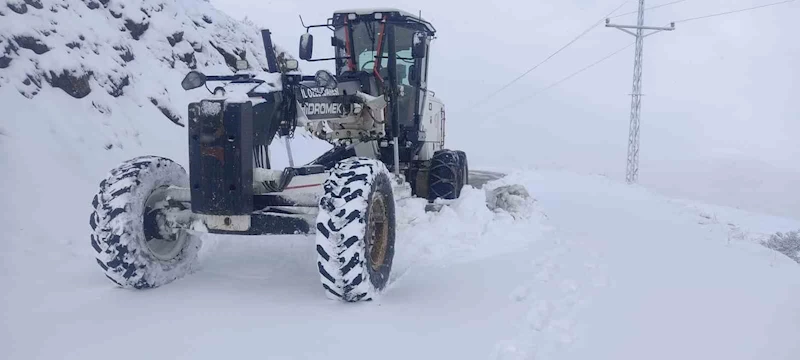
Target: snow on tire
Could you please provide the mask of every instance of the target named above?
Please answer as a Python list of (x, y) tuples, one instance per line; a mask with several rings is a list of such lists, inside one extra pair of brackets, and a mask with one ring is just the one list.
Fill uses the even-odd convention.
[(144, 214), (153, 214), (153, 199), (163, 204), (156, 194), (163, 194), (163, 189), (170, 186), (189, 187), (189, 180), (186, 171), (178, 164), (168, 159), (154, 156), (143, 156), (126, 161), (110, 172), (109, 176), (100, 183), (98, 193), (91, 202), (95, 210), (90, 214), (91, 245), (96, 252), (97, 262), (109, 279), (120, 287), (141, 289), (161, 286), (187, 274), (195, 263), (201, 243), (199, 239), (182, 230), (165, 236), (163, 221), (157, 226), (155, 216), (148, 217)]
[(392, 266), (395, 240), (395, 204), (390, 173), (384, 164), (377, 160), (362, 158), (350, 158), (339, 162), (323, 185), (324, 193), (319, 202), (319, 211), (316, 223), (316, 239), (317, 263), (322, 285), (329, 298), (352, 302), (373, 300), (384, 288), (388, 281)]

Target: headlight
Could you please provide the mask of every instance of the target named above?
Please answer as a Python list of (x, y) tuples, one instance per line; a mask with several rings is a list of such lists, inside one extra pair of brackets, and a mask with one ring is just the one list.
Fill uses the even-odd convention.
[(325, 70), (318, 70), (315, 75), (315, 81), (317, 86), (329, 89), (335, 89), (337, 86), (337, 82), (334, 76), (329, 72)]
[(298, 69), (298, 61), (294, 59), (287, 59), (285, 62), (285, 66), (286, 70), (293, 71)]

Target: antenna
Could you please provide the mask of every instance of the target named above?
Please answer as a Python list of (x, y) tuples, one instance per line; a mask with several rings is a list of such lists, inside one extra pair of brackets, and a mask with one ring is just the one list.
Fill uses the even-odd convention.
[(306, 27), (307, 32), (309, 32), (309, 26), (307, 26), (305, 25), (301, 15), (298, 15), (299, 19), (300, 17), (301, 24), (305, 29)]

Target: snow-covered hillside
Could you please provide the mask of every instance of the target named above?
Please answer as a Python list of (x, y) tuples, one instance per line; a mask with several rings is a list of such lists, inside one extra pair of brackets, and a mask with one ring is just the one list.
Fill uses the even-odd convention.
[[(0, 124), (0, 168), (3, 200), (1, 224), (7, 229), (12, 248), (17, 240), (30, 243), (33, 236), (39, 243), (76, 244), (73, 251), (83, 251), (89, 204), (98, 183), (108, 171), (119, 163), (135, 156), (150, 154), (169, 157), (186, 166), (187, 151), (186, 107), (190, 101), (208, 94), (203, 88), (187, 92), (180, 87), (180, 81), (187, 72), (195, 68), (209, 74), (231, 74), (237, 58), (246, 58), (254, 70), (267, 67), (259, 28), (236, 21), (201, 0), (143, 0), (135, 1), (101, 0), (9, 0), (0, 11), (0, 108), (4, 109)], [(328, 147), (327, 143), (301, 138), (294, 141), (309, 148), (312, 154)], [(286, 164), (282, 143), (275, 147), (276, 165)], [(63, 220), (57, 228), (37, 221), (53, 216)]]
[[(458, 201), (439, 212), (425, 212), (423, 200), (409, 199), (399, 203), (397, 252), (390, 285), (382, 298), (372, 303), (344, 304), (326, 299), (319, 283), (312, 237), (205, 237), (199, 270), (158, 290), (131, 291), (114, 288), (97, 266), (89, 241), (90, 201), (106, 172), (123, 160), (146, 154), (166, 156), (186, 165), (185, 106), (191, 100), (206, 94), (204, 88), (185, 93), (178, 83), (193, 66), (207, 73), (231, 73), (231, 57), (245, 56), (252, 66), (263, 69), (265, 61), (258, 29), (231, 19), (202, 0), (10, 0), (0, 7), (0, 240), (0, 359), (218, 359), (222, 358), (343, 359), (378, 354), (383, 359), (797, 359), (800, 354), (800, 265), (757, 243), (774, 232), (800, 229), (798, 221), (683, 200), (675, 200), (600, 177), (581, 176), (565, 172), (495, 168), (510, 175), (479, 188), (467, 187)], [(486, 208), (487, 191), (506, 184), (522, 184), (536, 200), (530, 209), (513, 214)], [(310, 160), (328, 145), (302, 136), (294, 141), (297, 162)], [(282, 142), (273, 145), (277, 167), (286, 164)]]

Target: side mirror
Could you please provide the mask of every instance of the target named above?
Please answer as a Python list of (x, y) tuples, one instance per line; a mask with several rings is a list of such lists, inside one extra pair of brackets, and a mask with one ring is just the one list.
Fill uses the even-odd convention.
[(426, 36), (424, 32), (416, 32), (413, 34), (412, 49), (412, 58), (417, 59), (424, 58), (426, 54)]
[(185, 90), (189, 90), (197, 88), (204, 85), (206, 82), (206, 76), (200, 72), (196, 71), (190, 71), (185, 77), (182, 81), (181, 85)]
[(312, 58), (313, 48), (313, 36), (308, 33), (301, 35), (299, 46), (299, 57), (303, 60), (309, 60)]

